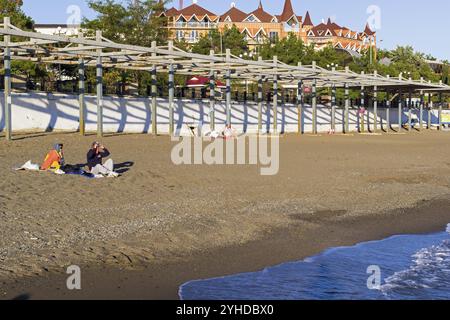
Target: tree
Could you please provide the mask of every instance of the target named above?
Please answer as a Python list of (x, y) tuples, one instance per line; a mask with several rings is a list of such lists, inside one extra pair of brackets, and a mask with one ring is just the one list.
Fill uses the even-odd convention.
[[(124, 1), (114, 0), (88, 0), (88, 4), (90, 8), (97, 12), (97, 17), (91, 20), (85, 19), (83, 21), (82, 27), (89, 31), (92, 36), (96, 30), (101, 30), (104, 37), (118, 43), (150, 47), (155, 40), (159, 46), (167, 43), (168, 38), (167, 19), (163, 16), (159, 16), (165, 10), (164, 7), (167, 1), (153, 0), (128, 0)], [(109, 70), (105, 70), (105, 85), (111, 86), (120, 81), (124, 82), (131, 81), (139, 84), (140, 92), (144, 92), (145, 88), (150, 82), (150, 78), (148, 74), (136, 71), (120, 72), (114, 72)]]
[(312, 46), (308, 46), (299, 38), (295, 34), (291, 33), (286, 38), (280, 39), (282, 40), (276, 39), (272, 44), (269, 40), (263, 44), (261, 48), (261, 55), (264, 59), (269, 60), (273, 58), (273, 56), (277, 56), (278, 60), (287, 64), (296, 65), (300, 62), (304, 63), (308, 60), (307, 57), (310, 57), (312, 62), (314, 50)]
[(244, 53), (244, 52), (248, 51), (248, 44), (246, 40), (245, 39), (245, 35), (240, 32), (238, 28), (234, 25), (230, 28), (226, 27), (223, 33), (223, 45), (224, 49), (231, 49), (231, 53), (236, 56), (240, 56), (239, 55)]
[(336, 50), (332, 45), (329, 45), (322, 49), (314, 52), (314, 60), (316, 61), (317, 65), (324, 68), (332, 64), (338, 65), (342, 67), (346, 64), (347, 56), (347, 54), (341, 51)]
[[(2, 21), (4, 17), (10, 17), (12, 24), (17, 27), (24, 30), (33, 30), (34, 26), (34, 22), (32, 18), (28, 16), (22, 11), (22, 7), (23, 3), (21, 0), (17, 1), (5, 0), (0, 0), (0, 18)], [(39, 77), (45, 75), (45, 72), (42, 66), (40, 66), (34, 63), (21, 61), (12, 61), (12, 70), (13, 74), (21, 74), (27, 76), (27, 78), (32, 77)], [(12, 40), (15, 41), (19, 41), (22, 39), (13, 37)]]
[(0, 18), (9, 17), (11, 18), (11, 23), (16, 26), (22, 29), (27, 30), (33, 30), (34, 22), (31, 17), (27, 16), (22, 10), (21, 8), (23, 4), (22, 0), (13, 1), (9, 0), (0, 0)]
[(220, 53), (222, 37), (220, 33), (217, 29), (213, 29), (207, 34), (202, 35), (197, 43), (194, 44), (191, 51), (194, 53), (208, 55), (212, 49), (216, 53)]
[(88, 0), (89, 7), (98, 13), (97, 17), (91, 20), (85, 19), (83, 22), (83, 28), (90, 30), (102, 30), (103, 36), (115, 42), (150, 47), (152, 42), (156, 41), (159, 45), (167, 43), (168, 33), (166, 26), (167, 21), (165, 17), (161, 17), (160, 13), (164, 11), (164, 6), (166, 1), (152, 0), (127, 0), (124, 5), (121, 1), (113, 0)]
[(245, 37), (234, 24), (230, 29), (226, 27), (222, 33), (216, 29), (211, 30), (209, 33), (202, 36), (197, 43), (192, 46), (192, 52), (200, 54), (209, 54), (212, 49), (215, 53), (219, 53), (226, 50), (226, 49), (230, 49), (232, 54), (236, 56), (242, 54), (248, 50), (248, 43), (245, 39)]

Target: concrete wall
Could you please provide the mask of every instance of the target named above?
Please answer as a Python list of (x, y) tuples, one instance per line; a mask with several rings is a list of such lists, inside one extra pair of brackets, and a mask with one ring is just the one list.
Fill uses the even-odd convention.
[[(79, 125), (79, 114), (78, 99), (77, 95), (35, 93), (13, 93), (12, 118), (13, 130), (34, 130), (38, 131), (47, 130), (77, 130)], [(123, 97), (104, 97), (104, 132), (131, 132), (136, 133), (151, 131), (151, 103), (149, 98)], [(177, 132), (182, 135), (190, 135), (188, 125), (195, 126), (205, 134), (210, 131), (209, 126), (210, 117), (209, 112), (209, 101), (176, 100), (175, 117)], [(258, 120), (257, 105), (253, 103), (242, 104), (232, 103), (232, 122), (235, 129), (240, 132), (256, 133)], [(294, 104), (279, 105), (278, 114), (278, 126), (279, 132), (297, 132), (297, 108)], [(158, 99), (158, 132), (162, 134), (169, 132), (168, 119), (168, 101), (164, 99)], [(96, 96), (86, 96), (87, 112), (86, 131), (95, 131), (97, 118), (96, 113)], [(318, 132), (326, 132), (330, 131), (331, 113), (330, 108), (323, 106), (318, 106)], [(216, 128), (223, 129), (225, 122), (225, 102), (216, 102)], [(263, 103), (263, 129), (272, 130), (272, 109), (270, 104)], [(312, 114), (310, 106), (305, 106), (303, 132), (312, 132)], [(356, 110), (350, 110), (350, 130), (357, 131), (359, 117)], [(336, 114), (336, 128), (338, 133), (343, 130), (343, 110), (338, 108)], [(0, 130), (4, 130), (4, 96), (2, 91), (0, 95), (0, 102), (2, 106), (0, 113)], [(398, 122), (398, 109), (393, 107), (390, 111), (390, 123), (395, 127)], [(379, 121), (385, 123), (386, 110), (379, 108)], [(437, 124), (437, 109), (432, 114), (432, 122)], [(366, 116), (373, 123), (373, 113), (369, 112)], [(404, 122), (408, 122), (406, 109), (402, 117)], [(422, 118), (427, 122), (427, 111)], [(412, 112), (418, 114), (418, 110)]]

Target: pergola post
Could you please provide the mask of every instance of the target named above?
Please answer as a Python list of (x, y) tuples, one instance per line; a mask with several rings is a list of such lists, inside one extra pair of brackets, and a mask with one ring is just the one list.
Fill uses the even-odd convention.
[[(4, 66), (5, 70), (4, 81), (4, 104), (5, 130), (5, 134), (6, 140), (11, 141), (12, 139), (12, 121), (11, 108), (12, 104), (11, 87), (11, 50), (9, 46), (10, 40), (10, 36), (4, 36), (5, 47), (4, 50)], [(4, 17), (4, 28), (9, 30), (10, 21), (10, 17)]]
[[(168, 109), (169, 115), (169, 135), (173, 136), (175, 131), (174, 126), (174, 108), (175, 86), (175, 69), (174, 65), (172, 60), (172, 62), (169, 66), (168, 82), (169, 106), (168, 105), (169, 111)], [(173, 41), (169, 41), (168, 46), (169, 51), (172, 52), (173, 50)]]
[(80, 57), (79, 62), (78, 74), (79, 76), (79, 131), (82, 136), (86, 135), (85, 134), (85, 121), (86, 117), (85, 110), (86, 110), (85, 105), (85, 70), (84, 59)]
[(262, 114), (263, 96), (263, 78), (261, 75), (258, 80), (258, 133), (261, 133), (262, 131)]
[[(303, 81), (304, 80), (300, 79), (297, 84), (297, 116), (298, 134), (302, 134), (304, 133), (303, 129), (303, 125), (304, 119), (303, 120), (304, 104), (304, 98)], [(300, 61), (298, 64), (299, 68), (300, 66), (301, 68), (302, 64)]]
[(409, 100), (407, 105), (408, 109), (408, 131), (411, 132), (412, 128), (412, 90), (410, 88), (409, 92), (409, 95), (408, 100)]
[(439, 103), (438, 120), (438, 130), (442, 130), (442, 118), (443, 100), (443, 95), (441, 91), (439, 94)]
[[(211, 63), (211, 67), (209, 75), (209, 87), (210, 91), (209, 95), (210, 105), (210, 127), (211, 131), (215, 131), (215, 74), (213, 68), (214, 63)], [(210, 56), (214, 56), (214, 50), (210, 50)]]
[(389, 133), (390, 129), (390, 111), (391, 103), (390, 98), (390, 94), (387, 90), (386, 95), (386, 133)]
[(314, 79), (312, 85), (312, 132), (314, 135), (318, 134), (317, 121), (317, 81), (318, 80)]
[(226, 123), (227, 125), (231, 124), (231, 70), (228, 69), (226, 72)]
[(423, 116), (424, 98), (424, 94), (422, 90), (420, 93), (420, 100), (419, 109), (420, 107), (419, 114), (419, 131), (422, 131), (423, 129)]
[(173, 63), (172, 62), (169, 66), (169, 76), (168, 89), (169, 97), (169, 133), (172, 137), (173, 136), (175, 131), (174, 128), (174, 106), (175, 86), (175, 71)]
[(401, 133), (402, 128), (402, 124), (403, 106), (403, 95), (400, 91), (399, 95), (398, 112), (398, 129), (397, 133)]
[[(335, 133), (336, 129), (336, 85), (333, 83), (331, 86), (331, 127), (332, 133)], [(335, 72), (336, 70), (335, 66), (334, 68), (333, 66), (332, 71)]]
[(374, 96), (373, 107), (374, 120), (373, 127), (373, 133), (377, 133), (378, 129), (378, 87), (376, 86), (374, 86), (373, 92)]
[[(360, 127), (360, 133), (364, 133), (365, 131), (365, 114), (361, 112), (365, 107), (365, 88), (366, 87), (362, 86), (360, 92), (360, 100), (361, 98), (360, 105)], [(364, 72), (361, 73), (364, 74)]]
[(432, 94), (430, 93), (428, 93), (428, 110), (427, 129), (430, 130), (432, 129), (432, 123), (431, 119), (432, 113), (433, 104), (432, 99)]
[[(96, 82), (97, 104), (97, 134), (98, 138), (103, 137), (103, 76), (102, 55), (101, 57), (102, 50), (97, 48), (97, 53), (99, 54), (97, 58), (96, 71)], [(98, 30), (96, 32), (96, 41), (102, 41), (102, 32)]]
[(333, 83), (331, 91), (331, 129), (334, 134), (336, 130), (336, 87)]
[[(153, 136), (158, 134), (157, 125), (157, 66), (153, 65), (151, 69), (151, 116), (152, 128), (152, 132)], [(151, 47), (154, 51), (155, 50), (157, 45), (156, 41), (151, 42)], [(152, 56), (156, 56), (156, 52), (155, 51), (152, 55)]]
[(278, 60), (277, 56), (274, 56), (273, 59), (275, 74), (274, 72), (273, 89), (273, 132), (275, 135), (278, 131), (278, 81), (277, 66)]
[[(374, 117), (373, 132), (376, 133), (377, 133), (378, 129), (378, 87), (374, 85), (373, 92), (374, 99), (373, 104), (373, 109)], [(378, 73), (375, 69), (374, 74), (375, 77), (379, 76), (378, 75)]]
[[(227, 125), (231, 125), (231, 70), (228, 65), (228, 68), (226, 72), (226, 123)], [(226, 53), (226, 59), (228, 62), (231, 58), (231, 50), (227, 48)]]
[(349, 133), (349, 114), (350, 102), (349, 97), (350, 99), (349, 90), (349, 84), (345, 82), (344, 87), (345, 102), (344, 111), (344, 132), (345, 134)]
[(151, 71), (151, 114), (152, 130), (152, 134), (157, 135), (157, 69), (156, 65), (153, 65)]
[[(312, 106), (312, 134), (316, 135), (318, 131), (317, 128), (317, 79), (314, 79), (312, 83), (312, 93), (311, 91), (312, 97), (312, 102), (311, 100)], [(314, 60), (312, 63), (313, 69), (316, 69), (316, 63)]]

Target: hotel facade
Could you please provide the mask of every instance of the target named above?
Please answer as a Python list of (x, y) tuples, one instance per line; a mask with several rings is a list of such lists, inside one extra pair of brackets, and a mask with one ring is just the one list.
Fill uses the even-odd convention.
[(282, 13), (278, 15), (273, 15), (265, 11), (261, 1), (255, 10), (248, 13), (238, 9), (233, 2), (229, 10), (221, 14), (214, 13), (202, 7), (194, 0), (193, 4), (182, 9), (171, 8), (161, 14), (168, 19), (169, 34), (172, 40), (184, 41), (190, 44), (196, 43), (201, 37), (206, 35), (212, 30), (222, 31), (226, 28), (230, 28), (234, 25), (243, 33), (251, 49), (267, 42), (282, 39), (293, 33), (307, 44), (314, 44), (316, 49), (319, 50), (329, 45), (339, 49), (357, 53), (361, 53), (372, 47), (376, 48), (376, 35), (367, 24), (363, 31), (355, 31), (337, 24), (329, 19), (325, 22), (315, 25), (312, 20), (310, 13), (306, 12), (305, 17), (295, 14), (291, 0), (285, 0)]

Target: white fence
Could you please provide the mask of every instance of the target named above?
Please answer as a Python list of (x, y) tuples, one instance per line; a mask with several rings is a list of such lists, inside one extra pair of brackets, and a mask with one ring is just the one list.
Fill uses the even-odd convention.
[[(78, 97), (74, 95), (38, 93), (14, 93), (12, 99), (12, 124), (13, 130), (34, 130), (38, 131), (67, 130), (77, 130), (79, 126), (79, 112)], [(135, 133), (151, 131), (151, 102), (150, 98), (125, 97), (104, 97), (104, 131), (108, 133), (117, 132), (124, 132)], [(210, 131), (210, 112), (209, 101), (176, 100), (174, 120), (177, 133), (181, 135), (190, 135), (189, 126), (195, 127), (204, 134)], [(232, 125), (239, 132), (257, 133), (258, 116), (257, 105), (253, 103), (232, 103)], [(292, 104), (279, 105), (278, 114), (278, 131), (287, 133), (298, 131), (298, 114), (297, 107)], [(159, 133), (166, 135), (169, 131), (169, 122), (168, 101), (164, 99), (158, 99), (157, 118)], [(86, 96), (86, 103), (87, 112), (86, 131), (95, 131), (97, 118), (96, 96)], [(318, 132), (328, 132), (331, 127), (331, 108), (324, 106), (318, 106), (317, 116), (318, 120)], [(215, 118), (216, 128), (223, 129), (226, 119), (224, 102), (216, 102), (215, 109)], [(262, 120), (264, 130), (271, 131), (273, 114), (271, 105), (264, 102)], [(303, 109), (303, 132), (312, 132), (312, 108), (306, 105)], [(357, 110), (351, 109), (350, 114), (350, 130), (354, 131), (358, 130), (359, 117)], [(342, 131), (344, 121), (342, 108), (336, 108), (336, 132)], [(4, 130), (4, 95), (0, 94), (0, 102), (2, 106), (0, 112), (0, 130)], [(390, 108), (390, 122), (395, 127), (398, 122), (398, 108)], [(370, 123), (369, 129), (373, 127), (374, 116), (370, 109), (366, 116), (365, 126)], [(386, 110), (380, 108), (378, 112), (379, 123), (385, 124)], [(434, 110), (431, 114), (433, 123), (438, 123), (438, 111)], [(408, 114), (405, 109), (401, 118), (405, 124), (408, 120)], [(423, 116), (423, 122), (428, 123), (428, 112), (424, 111)], [(412, 110), (418, 117), (419, 110)]]

